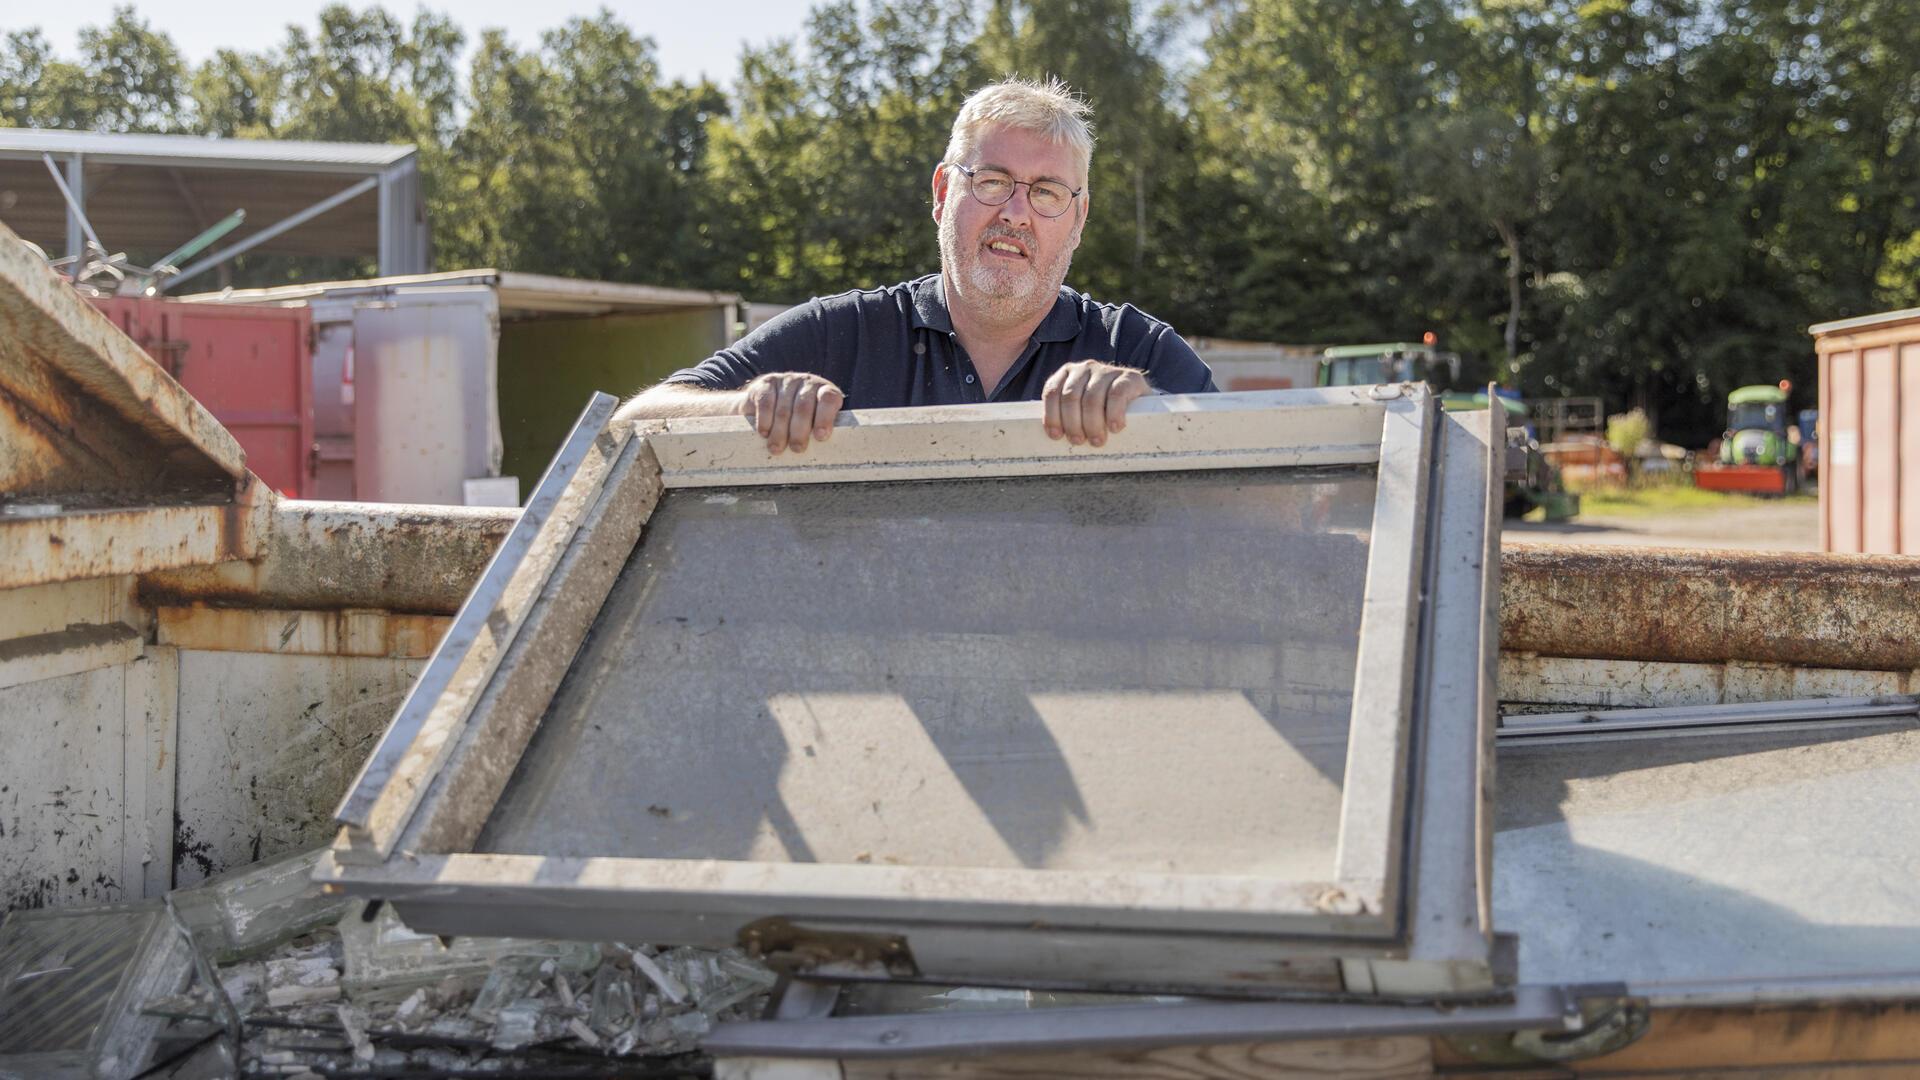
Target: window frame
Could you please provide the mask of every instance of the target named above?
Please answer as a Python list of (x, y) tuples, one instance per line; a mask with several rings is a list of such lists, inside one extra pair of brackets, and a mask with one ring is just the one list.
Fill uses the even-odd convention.
[[(1485, 993), (1492, 986), (1484, 856), (1493, 699), (1491, 685), (1502, 418), (1491, 409), (1476, 426), (1444, 412), (1424, 383), (1147, 398), (1130, 409), (1128, 429), (1101, 448), (1045, 438), (1037, 402), (844, 413), (833, 438), (800, 455), (771, 455), (743, 417), (612, 423), (613, 400), (601, 394), (589, 405), (341, 805), (341, 834), (318, 875), (331, 889), (393, 900), (410, 923), (432, 931), (724, 943), (811, 956), (809, 973), (1115, 988), (1179, 988), (1248, 993), (1289, 986), (1332, 992), (1437, 995)], [(473, 854), (471, 848), (662, 493), (681, 488), (1372, 464), (1377, 476), (1333, 878), (1303, 882), (1248, 876)], [(1459, 912), (1450, 931), (1415, 932), (1419, 912)], [(1430, 876), (1446, 894), (1414, 887)]]

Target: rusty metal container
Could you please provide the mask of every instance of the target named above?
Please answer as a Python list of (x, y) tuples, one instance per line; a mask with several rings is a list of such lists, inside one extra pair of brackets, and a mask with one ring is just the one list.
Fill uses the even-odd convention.
[(96, 297), (91, 302), (152, 357), (228, 429), (246, 452), (247, 466), (279, 494), (299, 498), (314, 498), (315, 473), (311, 314), (304, 308), (257, 305), (212, 306), (138, 297)]
[(1810, 326), (1818, 356), (1820, 427), (1820, 478), (1821, 542), (1823, 550), (1843, 553), (1920, 554), (1920, 309), (1908, 309)]

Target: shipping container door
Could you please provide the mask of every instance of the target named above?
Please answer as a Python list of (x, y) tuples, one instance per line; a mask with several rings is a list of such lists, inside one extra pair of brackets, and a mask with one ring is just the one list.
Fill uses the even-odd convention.
[(311, 391), (310, 314), (303, 308), (255, 307), (169, 303), (165, 305), (165, 338), (171, 350), (173, 376), (227, 428), (246, 451), (248, 467), (278, 493), (293, 497), (312, 497), (314, 461)]
[(489, 287), (398, 290), (391, 299), (364, 303), (355, 308), (352, 352), (355, 420), (353, 457), (356, 498), (369, 501), (462, 504), (464, 480), (498, 475), (502, 451), (497, 399), (497, 299)]
[(1861, 503), (1861, 551), (1874, 554), (1899, 554), (1898, 518), (1901, 415), (1899, 411), (1901, 396), (1895, 350), (1889, 346), (1860, 350), (1860, 419), (1859, 452)]
[(1895, 550), (1902, 554), (1920, 554), (1920, 342), (1897, 345), (1897, 379), (1900, 417), (1898, 461), (1898, 544)]
[(354, 480), (354, 458), (353, 309), (352, 303), (318, 300), (309, 305), (314, 317), (313, 391), (316, 457), (315, 498), (333, 500), (357, 499)]
[(1861, 356), (1858, 350), (1830, 353), (1826, 363), (1825, 393), (1830, 407), (1821, 419), (1830, 438), (1823, 450), (1822, 486), (1827, 498), (1828, 550), (1843, 553), (1863, 552), (1861, 443), (1863, 422), (1861, 405), (1862, 385)]

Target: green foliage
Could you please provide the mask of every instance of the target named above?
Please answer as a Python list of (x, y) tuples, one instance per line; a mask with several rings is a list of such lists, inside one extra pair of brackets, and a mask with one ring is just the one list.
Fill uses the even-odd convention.
[(1624, 413), (1608, 416), (1606, 426), (1606, 441), (1612, 449), (1630, 462), (1637, 458), (1641, 444), (1651, 437), (1652, 429), (1644, 411), (1637, 408)]
[[(1594, 395), (1695, 446), (1717, 431), (1725, 392), (1746, 382), (1814, 385), (1807, 324), (1920, 303), (1920, 28), (1906, 0), (1187, 0), (1152, 9), (1134, 0), (985, 0), (927, 7), (898, 0), (827, 0), (814, 6), (801, 38), (746, 51), (727, 87), (664, 81), (653, 43), (608, 13), (570, 20), (524, 50), (482, 27), (471, 41), (446, 15), (331, 6), (260, 54), (224, 50), (194, 68), (131, 8), (116, 8), (65, 58), (31, 28), (0, 36), (0, 125), (115, 131), (179, 131), (240, 137), (409, 142), (421, 147), (437, 261), (444, 267), (483, 265), (736, 291), (779, 302), (912, 277), (937, 265), (928, 181), (965, 94), (1002, 74), (1059, 75), (1086, 95), (1096, 111), (1091, 214), (1071, 281), (1097, 297), (1135, 302), (1193, 335), (1325, 344), (1439, 335), (1444, 346), (1529, 396)], [(255, 257), (234, 269), (244, 283), (369, 269)]]

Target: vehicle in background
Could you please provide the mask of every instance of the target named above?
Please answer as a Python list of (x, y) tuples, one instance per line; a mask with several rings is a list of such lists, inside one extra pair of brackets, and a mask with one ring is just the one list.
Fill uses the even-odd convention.
[(1791, 384), (1783, 380), (1779, 385), (1751, 385), (1734, 390), (1728, 397), (1728, 425), (1720, 443), (1716, 463), (1699, 466), (1695, 472), (1696, 487), (1706, 490), (1782, 495), (1796, 491), (1799, 483), (1800, 429), (1789, 421), (1788, 396)]
[(1820, 469), (1820, 456), (1821, 440), (1819, 434), (1819, 420), (1820, 414), (1818, 409), (1804, 409), (1798, 413), (1798, 426), (1801, 436), (1799, 467), (1800, 480), (1802, 484), (1817, 483)]
[[(1526, 463), (1523, 477), (1506, 481), (1504, 514), (1516, 518), (1540, 507), (1548, 521), (1568, 520), (1579, 513), (1579, 496), (1566, 491), (1557, 468), (1542, 453), (1525, 404), (1516, 393), (1495, 387), (1491, 396), (1486, 389), (1468, 389), (1463, 383), (1461, 356), (1437, 349), (1432, 333), (1421, 344), (1399, 342), (1330, 347), (1324, 350), (1318, 363), (1316, 384), (1323, 387), (1347, 386), (1420, 381), (1439, 393), (1444, 410), (1452, 412), (1489, 409), (1496, 400), (1507, 414), (1511, 445), (1524, 446)], [(1525, 434), (1514, 443), (1516, 430)]]

